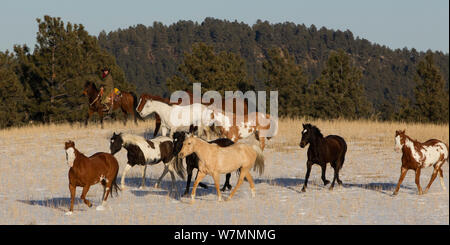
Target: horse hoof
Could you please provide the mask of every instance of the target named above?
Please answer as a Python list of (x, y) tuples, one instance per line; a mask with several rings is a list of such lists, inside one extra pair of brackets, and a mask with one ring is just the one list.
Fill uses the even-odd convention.
[(96, 208), (97, 211), (101, 211), (105, 210), (104, 206), (101, 205)]
[(301, 192), (302, 190), (302, 192), (306, 192), (306, 188), (302, 188)]
[(327, 180), (325, 181), (324, 182), (324, 186), (328, 185), (328, 184), (331, 182)]
[(160, 187), (157, 183), (156, 185), (155, 183), (154, 188), (159, 188)]
[(69, 211), (64, 214), (67, 216), (69, 216), (73, 214), (73, 212), (71, 211)]
[(393, 191), (392, 196), (397, 196), (398, 192), (394, 192)]

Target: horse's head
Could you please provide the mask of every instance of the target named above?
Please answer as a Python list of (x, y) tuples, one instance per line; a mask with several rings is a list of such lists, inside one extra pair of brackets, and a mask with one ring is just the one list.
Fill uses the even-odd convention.
[(307, 144), (311, 142), (313, 135), (312, 128), (314, 127), (310, 124), (303, 124), (303, 129), (301, 133), (302, 135), (301, 140), (299, 146), (302, 148), (304, 148)]
[(70, 141), (65, 142), (66, 160), (69, 167), (72, 167), (75, 159), (75, 143), (73, 141), (69, 140)]
[(196, 143), (198, 139), (194, 135), (191, 135), (187, 136), (183, 143), (182, 149), (181, 150), (178, 155), (181, 159), (193, 153), (196, 147)]
[[(91, 94), (96, 93), (98, 93), (98, 91), (94, 83), (89, 81), (87, 81), (84, 86), (83, 95), (86, 96), (91, 96)], [(95, 96), (94, 94), (93, 96)]]
[(394, 150), (399, 153), (402, 147), (405, 143), (406, 133), (405, 135), (405, 130), (397, 130), (395, 133), (395, 145)]
[(173, 154), (176, 155), (181, 151), (183, 144), (184, 141), (186, 137), (186, 133), (184, 132), (175, 132), (173, 135), (173, 143), (174, 145)]
[(151, 102), (152, 100), (151, 98), (147, 98), (147, 96), (145, 95), (141, 95), (139, 101), (137, 108), (136, 106), (136, 110), (142, 118), (148, 115), (150, 113), (146, 113), (144, 109), (146, 107), (147, 107), (148, 102)]
[(115, 155), (114, 154), (121, 150), (123, 142), (122, 135), (121, 133), (117, 134), (114, 131), (113, 135), (110, 140), (110, 148), (111, 154)]

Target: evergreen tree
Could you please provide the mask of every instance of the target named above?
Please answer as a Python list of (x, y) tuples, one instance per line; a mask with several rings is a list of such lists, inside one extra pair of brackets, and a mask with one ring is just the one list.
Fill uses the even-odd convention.
[(0, 52), (0, 128), (8, 127), (14, 125), (20, 125), (26, 123), (27, 115), (25, 103), (26, 103), (26, 95), (23, 87), (14, 71), (14, 66), (17, 64), (13, 56), (7, 52), (5, 53)]
[(215, 90), (224, 95), (224, 91), (234, 91), (238, 90), (244, 92), (250, 90), (254, 90), (254, 86), (247, 76), (245, 61), (240, 56), (230, 52), (223, 52), (215, 53), (213, 47), (202, 43), (193, 44), (192, 53), (185, 53), (184, 62), (179, 66), (178, 70), (180, 74), (172, 77), (167, 80), (167, 84), (170, 91), (183, 90), (192, 91), (192, 87), (193, 83), (201, 83), (203, 92), (210, 90)]
[(304, 73), (300, 65), (296, 65), (294, 58), (285, 50), (275, 48), (268, 51), (268, 59), (262, 65), (266, 75), (266, 80), (265, 84), (267, 90), (271, 90), (278, 91), (278, 110), (280, 116), (302, 116), (306, 114), (307, 106), (307, 98), (305, 94), (307, 86), (307, 77)]
[(421, 121), (428, 122), (448, 122), (449, 118), (449, 93), (448, 89), (445, 89), (445, 82), (441, 74), (439, 69), (435, 64), (433, 53), (429, 52), (425, 56), (423, 60), (419, 62), (417, 69), (417, 73), (414, 79), (417, 85), (414, 91), (416, 101), (415, 106), (417, 118)]
[(368, 117), (371, 112), (371, 106), (365, 97), (363, 85), (359, 82), (362, 76), (361, 70), (357, 67), (353, 66), (351, 58), (341, 49), (336, 52), (332, 51), (328, 59), (326, 68), (322, 71), (321, 77), (312, 84), (311, 89), (312, 112), (311, 116), (322, 118), (335, 118), (340, 117), (349, 118)]

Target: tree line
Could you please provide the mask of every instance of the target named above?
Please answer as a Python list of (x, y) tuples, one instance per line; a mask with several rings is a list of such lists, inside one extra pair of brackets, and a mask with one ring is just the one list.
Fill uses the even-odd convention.
[(315, 118), (374, 118), (384, 120), (400, 120), (430, 122), (448, 122), (448, 55), (440, 52), (418, 52), (413, 49), (391, 50), (358, 38), (354, 39), (350, 31), (343, 32), (286, 23), (274, 25), (259, 21), (251, 27), (243, 23), (223, 21), (210, 18), (199, 24), (188, 21), (180, 21), (170, 26), (155, 23), (152, 27), (139, 26), (108, 33), (103, 32), (97, 37), (88, 34), (83, 25), (66, 23), (57, 17), (46, 16), (36, 20), (39, 28), (33, 53), (26, 45), (15, 45), (13, 52), (0, 52), (0, 128), (36, 122), (45, 123), (82, 121), (87, 111), (87, 99), (81, 96), (84, 83), (90, 81), (96, 82), (101, 78), (100, 71), (105, 66), (110, 67), (117, 88), (141, 94), (145, 92), (165, 96), (176, 90), (191, 90), (193, 82), (201, 82), (203, 90), (215, 90), (221, 92), (228, 90), (279, 90), (279, 116), (294, 117), (303, 116)]

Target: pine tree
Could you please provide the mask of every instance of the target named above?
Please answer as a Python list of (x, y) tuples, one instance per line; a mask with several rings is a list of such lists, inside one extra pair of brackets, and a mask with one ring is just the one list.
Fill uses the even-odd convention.
[(7, 52), (5, 53), (0, 52), (0, 128), (8, 127), (14, 125), (20, 125), (26, 123), (27, 115), (25, 108), (26, 99), (26, 95), (23, 87), (14, 71), (15, 64), (16, 62), (13, 56)]
[(233, 53), (223, 51), (218, 53), (214, 52), (214, 48), (203, 43), (198, 43), (193, 45), (192, 49), (192, 53), (185, 53), (185, 57), (183, 63), (179, 66), (178, 70), (180, 74), (172, 77), (167, 80), (167, 84), (170, 91), (183, 90), (192, 91), (192, 83), (201, 83), (203, 92), (210, 90), (218, 91), (223, 96), (225, 91), (240, 91), (245, 92), (249, 90), (254, 90), (254, 86), (247, 76), (245, 61), (240, 56)]
[(306, 90), (307, 84), (307, 77), (304, 73), (300, 65), (296, 64), (293, 56), (289, 54), (287, 50), (283, 50), (276, 48), (269, 50), (267, 59), (262, 64), (266, 78), (265, 84), (267, 90), (271, 90), (278, 91), (278, 108), (280, 116), (302, 116), (306, 114), (307, 106)]
[(414, 91), (416, 101), (415, 106), (417, 118), (421, 121), (426, 122), (448, 122), (449, 118), (449, 93), (448, 89), (445, 89), (445, 82), (438, 67), (435, 64), (433, 53), (429, 52), (425, 55), (424, 60), (419, 62), (417, 69), (417, 73), (414, 79), (417, 85)]
[(332, 51), (329, 56), (326, 66), (321, 75), (312, 85), (310, 90), (312, 105), (312, 112), (311, 116), (322, 118), (335, 118), (339, 117), (350, 118), (368, 117), (372, 111), (370, 103), (367, 101), (363, 86), (360, 82), (362, 75), (360, 68), (353, 66), (350, 56), (341, 49), (336, 52)]

